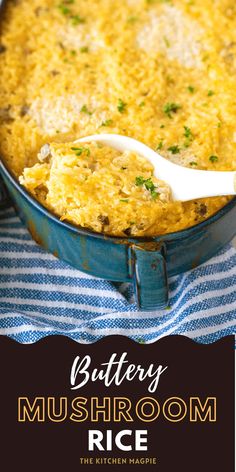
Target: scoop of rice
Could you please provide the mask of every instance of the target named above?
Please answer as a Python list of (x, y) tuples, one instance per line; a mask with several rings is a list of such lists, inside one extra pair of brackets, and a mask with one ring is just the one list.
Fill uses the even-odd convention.
[(40, 162), (30, 168), (26, 168), (20, 178), (20, 182), (36, 197), (63, 220), (71, 222), (79, 226), (89, 228), (95, 231), (124, 236), (137, 235), (142, 235), (152, 231), (152, 227), (163, 217), (163, 211), (171, 200), (171, 193), (168, 185), (154, 176), (152, 164), (144, 158), (132, 152), (121, 152), (93, 142), (84, 145), (70, 143), (60, 144), (53, 143), (42, 148), (38, 156)]

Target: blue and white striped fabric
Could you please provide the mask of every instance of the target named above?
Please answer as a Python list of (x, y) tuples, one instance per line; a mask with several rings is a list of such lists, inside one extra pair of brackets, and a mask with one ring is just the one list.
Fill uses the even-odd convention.
[(135, 307), (131, 285), (114, 283), (93, 277), (80, 272), (55, 258), (36, 245), (16, 215), (12, 208), (0, 211), (0, 334), (9, 336), (22, 343), (32, 343), (50, 334), (64, 334), (79, 342), (86, 343), (94, 342), (102, 337), (112, 334), (122, 334), (141, 342), (153, 342), (164, 335), (182, 334), (204, 343), (211, 343), (223, 336), (236, 333), (236, 250), (229, 245), (215, 257), (200, 267), (187, 273), (171, 278), (170, 283), (171, 296), (169, 309), (152, 312), (139, 312)]

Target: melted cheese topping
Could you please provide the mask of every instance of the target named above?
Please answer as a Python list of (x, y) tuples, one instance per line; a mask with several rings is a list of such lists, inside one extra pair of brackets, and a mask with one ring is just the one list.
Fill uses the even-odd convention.
[[(104, 132), (125, 134), (140, 140), (173, 161), (192, 168), (216, 170), (231, 170), (236, 168), (236, 100), (235, 87), (236, 65), (236, 9), (234, 0), (175, 0), (167, 2), (156, 0), (121, 1), (99, 0), (76, 0), (64, 3), (53, 0), (19, 0), (8, 3), (1, 26), (0, 55), (0, 153), (17, 176), (37, 162), (39, 148), (46, 143), (67, 143), (83, 136)], [(136, 228), (134, 235), (154, 235), (179, 230), (193, 225), (214, 213), (227, 202), (228, 198), (223, 197), (183, 203), (167, 201), (160, 203), (148, 201), (144, 216), (150, 219), (141, 229)], [(59, 194), (54, 193), (54, 201), (45, 194), (40, 177), (36, 196), (60, 216), (64, 218), (67, 209), (60, 210)], [(86, 210), (89, 217), (82, 222), (71, 215), (65, 218), (79, 225), (86, 225), (97, 231), (105, 230), (93, 224), (99, 215), (91, 213), (95, 203), (92, 199), (90, 208)], [(112, 234), (125, 234), (126, 220), (122, 223), (122, 210), (119, 203), (120, 219), (113, 221), (108, 231)], [(132, 204), (133, 212), (137, 211), (139, 201), (135, 200)], [(104, 148), (102, 157), (105, 164), (108, 150)], [(106, 200), (106, 186), (104, 180), (104, 200)], [(132, 173), (129, 184), (133, 185), (134, 177)], [(23, 181), (27, 187), (26, 174)]]

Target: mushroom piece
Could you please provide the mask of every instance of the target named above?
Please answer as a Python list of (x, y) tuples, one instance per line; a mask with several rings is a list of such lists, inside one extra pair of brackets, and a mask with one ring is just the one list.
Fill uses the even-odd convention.
[(1, 44), (0, 45), (0, 54), (3, 54), (7, 49), (5, 45)]
[(10, 111), (11, 109), (11, 105), (8, 105), (8, 106), (1, 108), (0, 109), (0, 122), (10, 123), (10, 122), (14, 121), (14, 119), (11, 115)]
[(201, 217), (205, 217), (207, 213), (207, 205), (204, 203), (195, 202), (196, 207), (195, 210), (196, 215), (200, 216)]
[(20, 116), (23, 117), (28, 114), (30, 107), (28, 105), (25, 105), (21, 106), (20, 112)]
[(108, 225), (110, 224), (108, 216), (103, 215), (99, 215), (98, 218), (98, 222), (99, 220), (102, 224), (103, 225)]

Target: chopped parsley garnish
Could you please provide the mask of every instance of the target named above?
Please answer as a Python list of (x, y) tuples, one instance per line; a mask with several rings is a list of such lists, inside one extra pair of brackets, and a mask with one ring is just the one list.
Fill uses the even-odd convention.
[(131, 16), (127, 18), (127, 22), (132, 24), (136, 22), (137, 20), (138, 22), (138, 17), (136, 16), (132, 16), (134, 15)]
[(88, 53), (89, 52), (89, 48), (86, 46), (84, 46), (80, 48), (80, 52), (83, 53)]
[(129, 199), (120, 199), (120, 202), (127, 203), (129, 202)]
[(152, 199), (155, 200), (157, 199), (160, 194), (158, 194), (160, 193), (155, 191), (157, 190), (152, 190), (154, 191), (150, 191)]
[(184, 126), (184, 136), (187, 138), (192, 138), (192, 136), (193, 136), (190, 128), (186, 126)]
[(157, 188), (152, 181), (152, 179), (151, 178), (145, 179), (141, 176), (137, 176), (135, 180), (135, 185), (139, 187), (144, 186), (150, 193), (153, 200), (154, 198), (154, 200), (158, 197), (159, 193), (157, 192)]
[(71, 11), (66, 5), (62, 3), (63, 4), (59, 4), (58, 7), (58, 8), (63, 15), (65, 15), (65, 16), (70, 14), (71, 12)]
[(76, 50), (71, 50), (70, 52), (72, 56), (76, 56), (77, 54)]
[(198, 165), (197, 162), (193, 161), (189, 163), (191, 166), (197, 166)]
[(209, 161), (213, 163), (218, 162), (218, 156), (214, 155), (212, 155), (209, 157)]
[(155, 188), (154, 184), (151, 179), (151, 178), (147, 179), (146, 179), (144, 184), (147, 190), (151, 191), (155, 190)]
[(108, 119), (106, 120), (101, 123), (101, 127), (107, 127), (112, 125), (113, 124), (113, 120), (112, 119)]
[(145, 106), (145, 102), (143, 100), (141, 103), (140, 101), (139, 107), (144, 107)]
[(163, 39), (166, 46), (168, 49), (170, 46), (170, 42), (166, 36), (164, 36)]
[(117, 108), (120, 113), (124, 113), (126, 110), (127, 104), (121, 99), (119, 99), (118, 102)]
[(166, 128), (165, 127), (165, 125), (163, 123), (161, 126), (160, 124), (160, 129)]
[(82, 146), (83, 147), (72, 147), (71, 150), (74, 151), (75, 151), (76, 156), (81, 156), (83, 152), (84, 153), (87, 155), (88, 158), (90, 155), (90, 149)]
[(168, 149), (168, 152), (169, 150), (172, 154), (176, 154), (180, 153), (180, 147), (177, 145), (172, 145), (174, 146), (170, 146)]
[(72, 25), (77, 26), (77, 25), (85, 23), (85, 19), (83, 18), (79, 15), (75, 15), (71, 16), (71, 19)]
[(144, 186), (145, 184), (146, 189), (150, 192), (152, 199), (154, 199), (154, 200), (158, 197), (159, 193), (156, 190), (156, 188), (151, 179), (151, 178), (146, 180)]
[(214, 95), (214, 91), (213, 90), (209, 90), (207, 95), (209, 96), (209, 97)]
[(156, 148), (157, 151), (162, 149), (163, 147), (163, 141), (160, 141)]
[(83, 105), (80, 111), (83, 113), (84, 113), (90, 116), (92, 115), (92, 112), (89, 111), (87, 106), (85, 105)]
[(191, 141), (193, 140), (193, 136), (192, 132), (190, 128), (186, 126), (184, 126), (184, 136), (186, 139), (184, 145), (186, 148), (190, 146)]
[(191, 140), (187, 139), (186, 140), (184, 143), (184, 147), (187, 148), (190, 146)]
[(163, 108), (164, 113), (170, 118), (172, 118), (173, 113), (177, 113), (177, 111), (182, 107), (178, 104), (174, 103), (166, 103)]
[(58, 8), (63, 15), (69, 17), (72, 23), (72, 25), (77, 25), (85, 22), (85, 19), (83, 18), (78, 14), (76, 14), (74, 15), (72, 11), (68, 6), (69, 5), (74, 3), (74, 0), (64, 0), (64, 2), (63, 2), (58, 5)]
[(137, 176), (139, 177), (136, 177), (135, 181), (135, 185), (138, 186), (142, 186), (144, 184), (145, 180), (142, 176)]
[(195, 90), (196, 89), (192, 86), (190, 84), (187, 88), (187, 89), (189, 92), (189, 93), (193, 94)]

